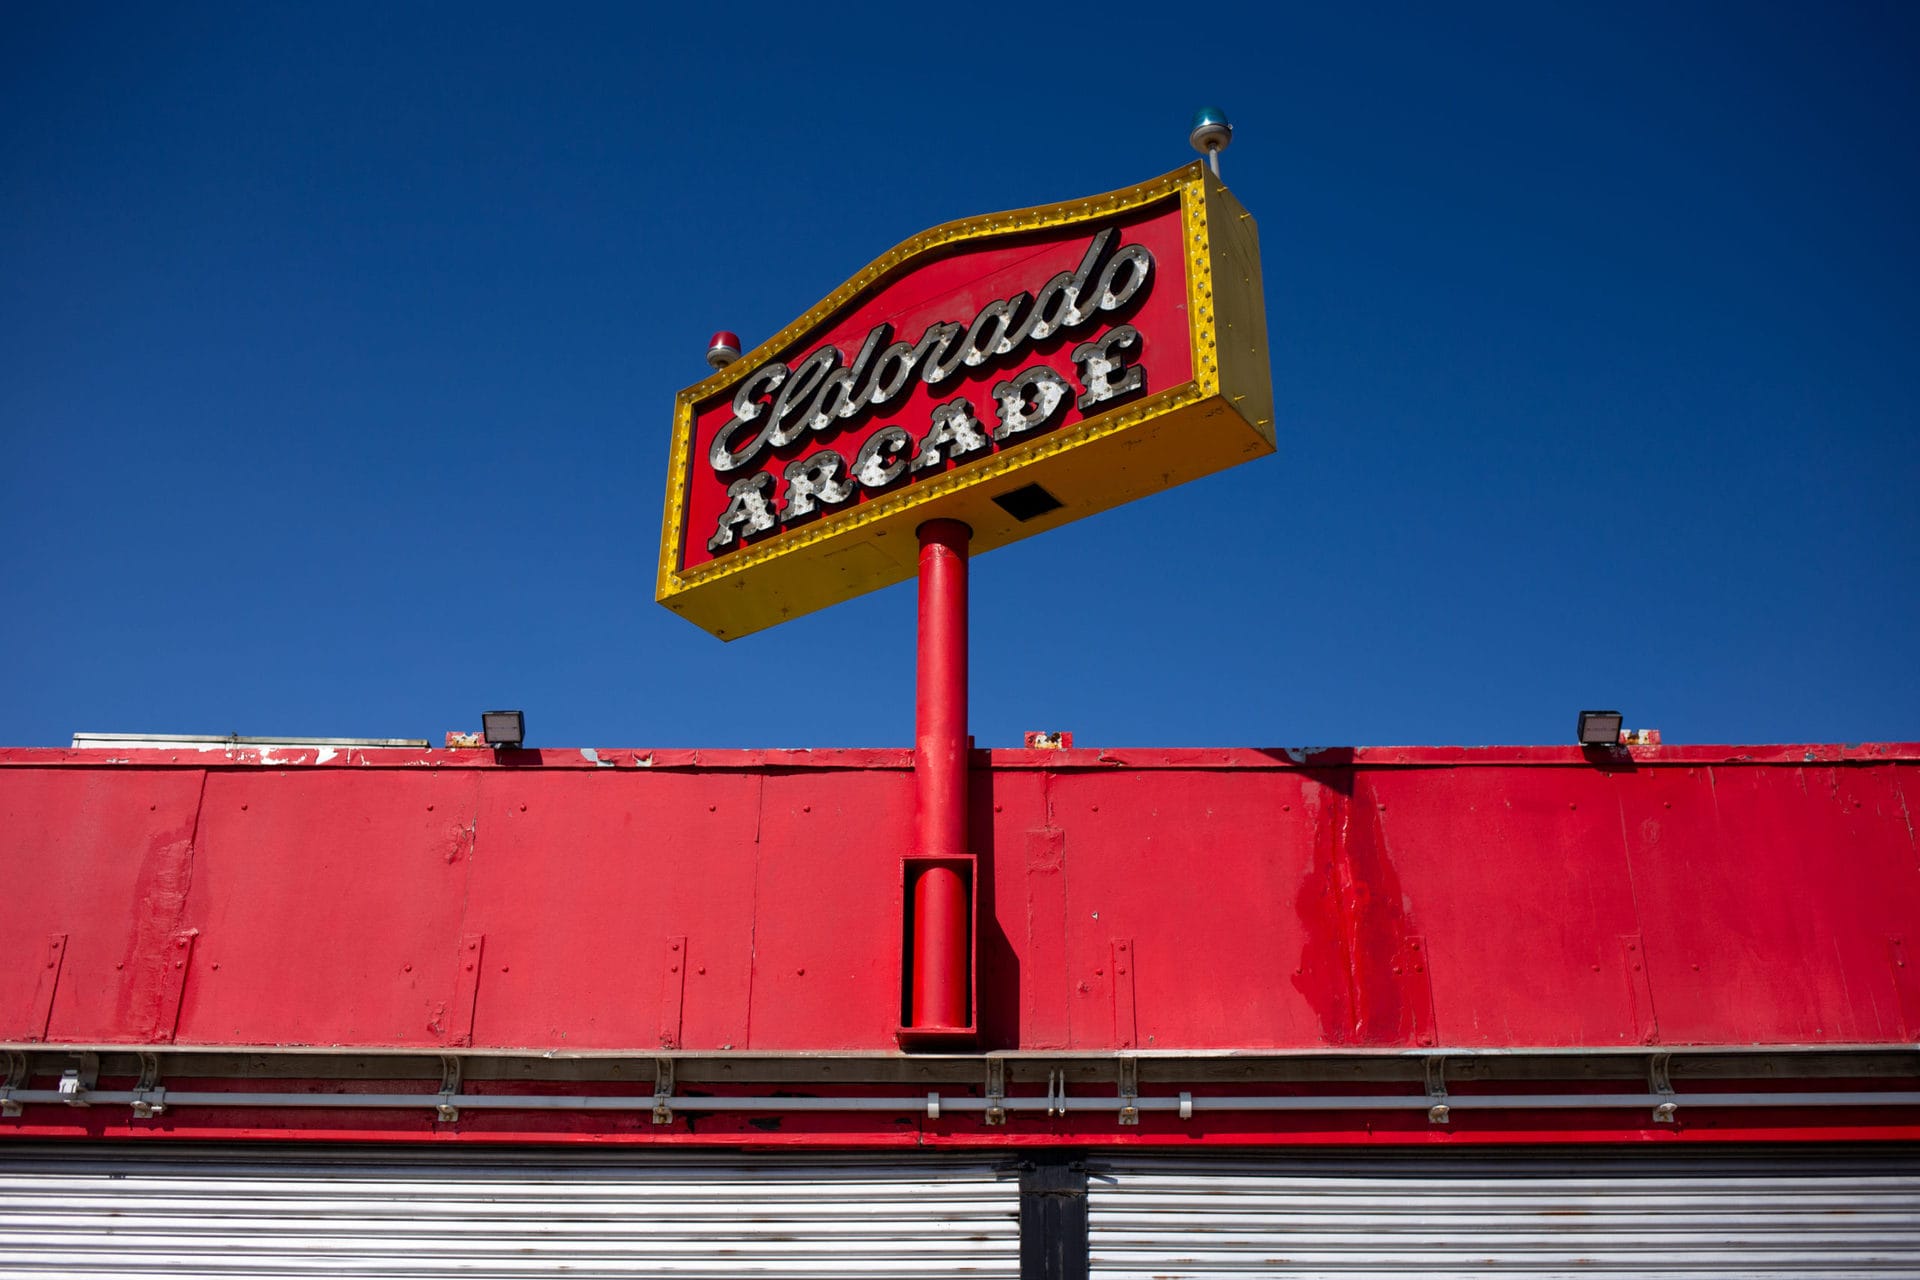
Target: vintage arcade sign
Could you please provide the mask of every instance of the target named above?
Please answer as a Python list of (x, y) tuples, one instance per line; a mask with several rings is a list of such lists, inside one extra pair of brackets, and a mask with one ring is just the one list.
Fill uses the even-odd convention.
[(971, 550), (982, 552), (1274, 450), (1271, 391), (1255, 224), (1203, 162), (1132, 188), (1075, 202), (962, 220), (922, 233), (885, 254), (759, 348), (677, 396), (656, 598), (722, 639), (728, 640), (915, 575), (918, 526), (931, 519), (957, 519), (972, 528)]

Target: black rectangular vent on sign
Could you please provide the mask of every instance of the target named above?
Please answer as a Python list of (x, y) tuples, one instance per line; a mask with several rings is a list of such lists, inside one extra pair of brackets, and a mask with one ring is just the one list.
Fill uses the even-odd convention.
[(1052, 494), (1038, 484), (1029, 484), (1018, 489), (994, 497), (993, 501), (1018, 521), (1027, 522), (1060, 508), (1065, 505)]

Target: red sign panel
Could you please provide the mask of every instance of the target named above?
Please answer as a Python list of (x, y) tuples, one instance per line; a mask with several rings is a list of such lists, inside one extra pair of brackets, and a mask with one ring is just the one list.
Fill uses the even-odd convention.
[(884, 286), (789, 358), (763, 364), (727, 398), (697, 412), (682, 564), (690, 568), (833, 512), (923, 481), (1191, 378), (1178, 201), (1135, 213), (1091, 232), (1072, 226), (1030, 241), (950, 257)]
[(1252, 224), (1222, 187), (1197, 166), (1130, 190), (1078, 203), (980, 218), (927, 232), (883, 257), (789, 328), (678, 399), (658, 598), (728, 639), (912, 574), (912, 528), (930, 518), (958, 519), (972, 528), (977, 553), (1272, 449), (1270, 399)]

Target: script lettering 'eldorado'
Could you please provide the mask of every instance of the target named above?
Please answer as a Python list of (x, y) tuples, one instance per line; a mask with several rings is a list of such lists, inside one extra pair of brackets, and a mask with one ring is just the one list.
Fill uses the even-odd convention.
[[(744, 379), (732, 402), (733, 417), (715, 434), (709, 454), (710, 465), (720, 476), (746, 468), (770, 448), (789, 446), (804, 435), (836, 432), (856, 425), (900, 399), (916, 380), (936, 389), (959, 374), (1052, 337), (1085, 328), (1102, 313), (1117, 311), (1150, 288), (1154, 259), (1142, 244), (1123, 245), (1106, 258), (1115, 231), (1108, 227), (1093, 237), (1077, 270), (1057, 274), (1037, 291), (988, 302), (969, 322), (936, 322), (915, 341), (892, 341), (893, 327), (883, 322), (869, 332), (850, 365), (838, 348), (827, 344), (791, 366), (770, 362)], [(706, 547), (717, 554), (747, 536), (759, 534), (852, 499), (857, 489), (878, 490), (909, 474), (917, 476), (1053, 425), (1071, 399), (1083, 413), (1106, 401), (1143, 390), (1142, 336), (1125, 323), (1076, 346), (1070, 355), (1079, 372), (1079, 396), (1061, 374), (1043, 363), (1030, 366), (993, 386), (996, 423), (989, 431), (965, 395), (937, 406), (918, 442), (899, 425), (884, 426), (865, 441), (852, 460), (825, 448), (787, 465), (785, 502), (776, 502), (774, 475), (758, 470), (729, 483), (728, 502)]]

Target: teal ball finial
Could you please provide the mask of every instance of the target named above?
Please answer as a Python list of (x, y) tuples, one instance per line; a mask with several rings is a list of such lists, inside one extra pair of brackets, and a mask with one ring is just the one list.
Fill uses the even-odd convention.
[(1189, 139), (1194, 149), (1204, 155), (1225, 149), (1232, 138), (1232, 126), (1223, 111), (1216, 107), (1208, 106), (1197, 111), (1192, 118)]

